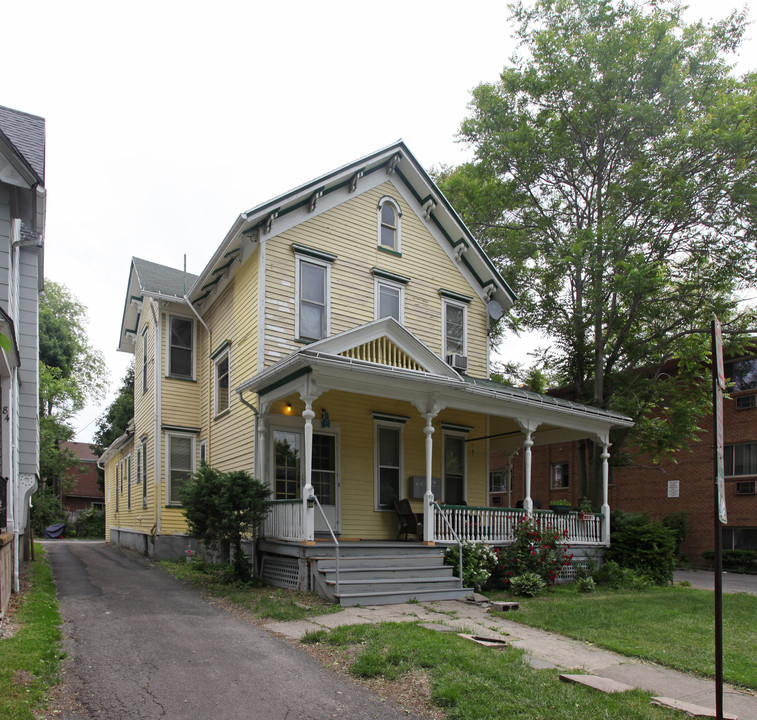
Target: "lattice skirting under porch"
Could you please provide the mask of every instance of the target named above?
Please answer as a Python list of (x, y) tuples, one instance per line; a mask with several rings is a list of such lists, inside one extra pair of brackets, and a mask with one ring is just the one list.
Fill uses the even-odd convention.
[(295, 590), (299, 588), (299, 562), (297, 558), (281, 556), (268, 555), (264, 555), (262, 563), (262, 576), (265, 582), (270, 585)]

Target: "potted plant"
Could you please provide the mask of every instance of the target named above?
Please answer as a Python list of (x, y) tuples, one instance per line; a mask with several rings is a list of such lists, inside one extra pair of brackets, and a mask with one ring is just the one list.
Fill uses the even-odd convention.
[(579, 505), (579, 520), (589, 521), (594, 519), (594, 515), (592, 506), (591, 501), (587, 498), (583, 498)]
[(558, 499), (550, 502), (550, 509), (556, 514), (568, 514), (570, 511), (570, 501), (563, 499)]

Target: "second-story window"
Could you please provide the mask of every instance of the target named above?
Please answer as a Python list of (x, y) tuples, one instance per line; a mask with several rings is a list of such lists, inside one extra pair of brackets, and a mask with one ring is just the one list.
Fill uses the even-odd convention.
[(143, 393), (147, 391), (148, 383), (148, 330), (146, 326), (142, 332), (142, 389)]
[(398, 322), (403, 323), (403, 302), (404, 286), (381, 279), (376, 279), (376, 319), (387, 317), (394, 317)]
[(230, 408), (229, 383), (229, 352), (228, 349), (215, 359), (215, 414), (220, 415)]
[(400, 227), (401, 211), (396, 201), (389, 197), (384, 197), (379, 201), (378, 210), (378, 248), (397, 253), (401, 253), (400, 234)]
[(298, 259), (298, 325), (297, 334), (299, 339), (312, 341), (323, 339), (328, 334), (328, 290), (329, 266), (310, 260)]
[(466, 355), (466, 334), (465, 330), (466, 322), (466, 307), (463, 303), (458, 303), (445, 300), (443, 309), (444, 352), (446, 356), (453, 354)]
[(194, 343), (194, 328), (192, 319), (176, 316), (170, 316), (169, 345), (169, 376), (193, 379), (194, 357), (193, 347)]

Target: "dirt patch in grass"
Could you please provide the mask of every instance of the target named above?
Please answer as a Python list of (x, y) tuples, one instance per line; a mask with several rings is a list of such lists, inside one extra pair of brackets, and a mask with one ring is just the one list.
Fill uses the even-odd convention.
[(416, 669), (401, 676), (395, 680), (389, 680), (383, 677), (363, 678), (351, 674), (349, 668), (364, 649), (360, 646), (337, 647), (322, 643), (298, 645), (325, 666), (343, 675), (353, 682), (377, 694), (382, 698), (391, 701), (410, 714), (423, 716), (432, 720), (443, 720), (447, 717), (443, 710), (431, 702), (431, 679), (428, 671)]

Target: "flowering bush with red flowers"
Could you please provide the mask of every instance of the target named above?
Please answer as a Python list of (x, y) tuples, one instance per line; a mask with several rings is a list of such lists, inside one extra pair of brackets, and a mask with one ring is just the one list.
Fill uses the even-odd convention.
[(498, 559), (492, 578), (495, 583), (501, 587), (509, 588), (512, 578), (528, 573), (535, 573), (548, 585), (554, 584), (563, 567), (571, 564), (573, 555), (570, 551), (567, 532), (559, 530), (550, 524), (539, 527), (534, 518), (525, 517), (518, 522), (514, 533), (515, 539), (511, 545), (495, 549)]

